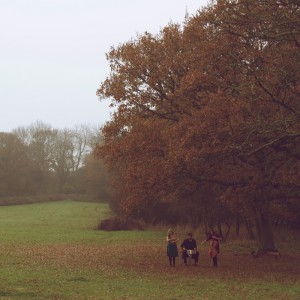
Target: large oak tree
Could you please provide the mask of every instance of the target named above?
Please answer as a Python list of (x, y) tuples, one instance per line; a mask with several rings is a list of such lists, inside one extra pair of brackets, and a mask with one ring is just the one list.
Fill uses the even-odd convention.
[(298, 203), (300, 192), (299, 187), (300, 127), (299, 123), (300, 61), (299, 41), (300, 35), (300, 7), (298, 1), (223, 0), (214, 3), (194, 16), (186, 19), (183, 25), (169, 24), (157, 35), (146, 33), (131, 41), (111, 49), (107, 56), (111, 67), (111, 74), (98, 90), (100, 98), (110, 98), (116, 110), (112, 119), (104, 128), (105, 144), (97, 148), (96, 155), (104, 158), (115, 179), (115, 185), (119, 191), (121, 205), (125, 212), (138, 214), (141, 209), (146, 210), (157, 203), (166, 202), (176, 203), (187, 201), (199, 193), (198, 204), (204, 206), (203, 190), (214, 189), (217, 197), (231, 209), (255, 221), (261, 249), (275, 249), (272, 231), (272, 217)]

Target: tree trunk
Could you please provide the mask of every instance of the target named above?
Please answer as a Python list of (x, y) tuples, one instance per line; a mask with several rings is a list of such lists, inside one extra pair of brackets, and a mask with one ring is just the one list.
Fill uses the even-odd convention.
[(236, 218), (235, 222), (236, 221), (235, 223), (236, 225), (235, 230), (236, 228), (236, 236), (239, 236), (240, 230), (240, 217), (237, 213)]
[(219, 220), (218, 225), (218, 233), (222, 238), (223, 240), (224, 236), (223, 235), (221, 222)]
[(246, 220), (246, 225), (248, 236), (248, 237), (250, 240), (254, 240), (253, 224), (252, 224), (251, 220)]
[(275, 246), (274, 242), (273, 231), (271, 222), (268, 217), (264, 216), (266, 215), (261, 214), (260, 216), (256, 218), (256, 226), (258, 238), (259, 246), (259, 251), (263, 253), (269, 251), (275, 251)]

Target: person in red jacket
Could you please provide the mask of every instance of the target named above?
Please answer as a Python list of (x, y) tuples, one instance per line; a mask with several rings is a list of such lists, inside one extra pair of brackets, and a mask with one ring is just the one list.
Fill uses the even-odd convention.
[(223, 239), (220, 237), (219, 236), (216, 231), (210, 231), (206, 240), (205, 240), (200, 244), (203, 244), (207, 242), (208, 241), (210, 241), (210, 248), (208, 252), (209, 257), (211, 258), (213, 262), (213, 266), (216, 267), (218, 266), (218, 255), (220, 252), (219, 241)]

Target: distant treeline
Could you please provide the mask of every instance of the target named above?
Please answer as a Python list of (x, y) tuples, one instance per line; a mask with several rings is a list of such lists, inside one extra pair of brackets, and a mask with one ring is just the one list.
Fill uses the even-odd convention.
[(67, 197), (62, 195), (68, 194), (74, 198), (78, 198), (74, 195), (87, 195), (81, 198), (98, 199), (104, 201), (108, 199), (110, 193), (107, 174), (105, 172), (102, 161), (93, 159), (92, 152), (96, 145), (102, 141), (101, 129), (85, 125), (76, 126), (75, 128), (59, 130), (41, 122), (37, 122), (27, 127), (20, 127), (14, 130), (10, 133), (0, 132), (0, 205), (6, 204), (21, 203), (41, 202), (58, 199)]

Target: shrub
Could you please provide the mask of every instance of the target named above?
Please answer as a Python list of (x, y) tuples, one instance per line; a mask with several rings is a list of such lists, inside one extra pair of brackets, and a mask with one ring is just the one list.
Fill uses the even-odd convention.
[(128, 218), (116, 217), (111, 217), (113, 218), (106, 219), (100, 222), (98, 226), (98, 230), (114, 231), (129, 230), (143, 230), (141, 224), (133, 220)]

